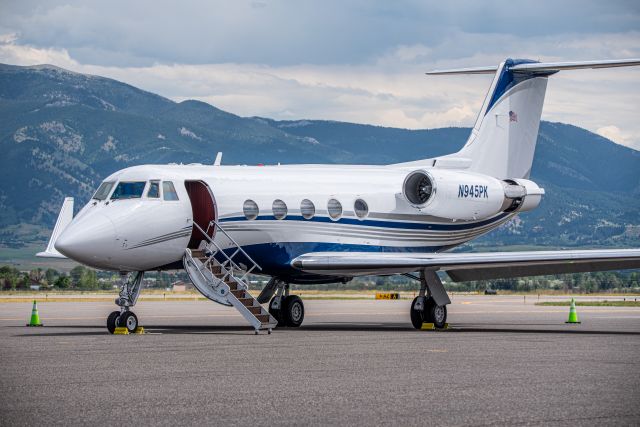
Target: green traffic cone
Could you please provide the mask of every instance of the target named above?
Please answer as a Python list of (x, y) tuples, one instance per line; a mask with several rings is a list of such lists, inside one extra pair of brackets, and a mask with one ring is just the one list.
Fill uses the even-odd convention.
[(577, 324), (581, 323), (578, 319), (575, 302), (575, 298), (572, 298), (570, 306), (570, 311), (568, 321), (564, 323), (570, 323)]
[(25, 326), (43, 326), (43, 325), (40, 321), (39, 315), (38, 313), (37, 304), (35, 300), (34, 299), (30, 323)]

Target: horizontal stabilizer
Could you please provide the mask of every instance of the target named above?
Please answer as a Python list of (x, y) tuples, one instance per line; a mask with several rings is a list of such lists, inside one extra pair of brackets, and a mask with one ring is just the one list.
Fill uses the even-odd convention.
[[(610, 68), (640, 65), (640, 59), (634, 58), (635, 59), (609, 60), (577, 61), (573, 62), (554, 62), (542, 63), (538, 62), (524, 63), (511, 66), (509, 70), (513, 72), (531, 73), (540, 72), (550, 72), (566, 70), (585, 69)], [(478, 67), (430, 71), (425, 74), (429, 75), (473, 74), (494, 74), (497, 70), (499, 66), (490, 66), (488, 67)]]
[(499, 66), (489, 66), (487, 67), (482, 67), (462, 68), (456, 69), (438, 70), (434, 70), (424, 73), (430, 75), (439, 75), (462, 74), (495, 74)]
[(67, 258), (55, 249), (55, 242), (62, 232), (71, 222), (73, 218), (74, 201), (74, 197), (66, 197), (64, 201), (46, 249), (44, 252), (40, 252), (35, 255), (39, 257), (67, 259)]

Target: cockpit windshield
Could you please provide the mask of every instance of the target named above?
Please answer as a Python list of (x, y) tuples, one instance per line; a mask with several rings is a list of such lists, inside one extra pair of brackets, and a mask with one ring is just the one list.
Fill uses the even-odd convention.
[(140, 182), (121, 182), (118, 184), (111, 197), (112, 200), (119, 199), (124, 199), (141, 198), (146, 184), (146, 181)]
[(92, 198), (94, 200), (105, 200), (108, 196), (115, 183), (113, 182), (103, 182), (99, 187)]

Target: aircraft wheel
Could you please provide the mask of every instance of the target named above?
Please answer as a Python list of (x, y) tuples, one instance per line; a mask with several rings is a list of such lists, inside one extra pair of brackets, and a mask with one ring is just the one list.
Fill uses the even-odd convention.
[(298, 327), (302, 324), (304, 317), (304, 306), (301, 298), (296, 295), (290, 295), (284, 299), (282, 306), (283, 313), (283, 317), (286, 325), (292, 327)]
[(132, 311), (128, 311), (122, 314), (121, 314), (118, 320), (118, 326), (122, 327), (126, 327), (129, 333), (134, 333), (138, 325), (138, 320), (136, 315)]
[(424, 311), (419, 311), (414, 309), (419, 297), (415, 297), (411, 305), (410, 314), (411, 322), (414, 328), (417, 329), (421, 329), (422, 325), (424, 322), (424, 314), (427, 310), (426, 311), (426, 306)]
[[(284, 320), (282, 315), (283, 313), (281, 309), (277, 309), (273, 308), (273, 303), (274, 305), (275, 298), (272, 298), (269, 304), (269, 312), (277, 321), (277, 326), (280, 327), (285, 326)], [(284, 302), (284, 298), (281, 298), (281, 306), (282, 306)]]
[(428, 311), (431, 318), (431, 322), (434, 323), (435, 328), (444, 328), (446, 323), (447, 314), (447, 310), (446, 305), (442, 306), (437, 305), (434, 301), (429, 307)]
[(117, 325), (117, 321), (119, 316), (120, 316), (120, 311), (112, 311), (107, 318), (107, 328), (110, 334), (113, 334)]

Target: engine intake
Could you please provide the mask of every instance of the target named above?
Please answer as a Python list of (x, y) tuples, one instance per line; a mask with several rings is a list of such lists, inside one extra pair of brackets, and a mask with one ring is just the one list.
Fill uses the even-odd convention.
[(434, 181), (428, 173), (424, 171), (419, 170), (410, 173), (405, 179), (403, 186), (403, 192), (405, 197), (410, 203), (416, 207), (424, 207), (434, 194), (435, 192)]

